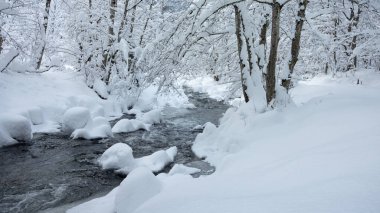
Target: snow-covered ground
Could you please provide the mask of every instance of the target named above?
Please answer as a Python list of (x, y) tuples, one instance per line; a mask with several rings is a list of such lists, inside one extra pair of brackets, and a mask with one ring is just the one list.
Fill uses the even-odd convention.
[[(53, 132), (62, 131), (66, 132), (74, 138), (83, 138), (90, 139), (97, 138), (112, 137), (112, 132), (108, 121), (115, 118), (119, 117), (126, 112), (134, 113), (138, 114), (138, 121), (129, 121), (135, 124), (140, 122), (140, 125), (130, 125), (126, 127), (122, 125), (114, 132), (123, 132), (134, 131), (141, 128), (148, 129), (149, 125), (160, 122), (160, 109), (167, 104), (179, 107), (186, 107), (190, 106), (187, 98), (181, 90), (172, 94), (168, 94), (156, 95), (157, 87), (152, 86), (144, 90), (131, 111), (127, 109), (128, 100), (119, 100), (116, 95), (108, 97), (108, 100), (103, 100), (91, 89), (86, 86), (81, 75), (72, 71), (68, 70), (64, 72), (52, 71), (39, 74), (13, 73), (0, 73), (0, 146), (9, 145), (22, 141), (27, 141), (31, 140), (32, 136), (31, 132)], [(102, 92), (102, 96), (107, 96), (101, 86), (97, 86), (98, 90), (98, 94)], [(143, 113), (147, 111), (151, 112)]]
[(380, 73), (357, 73), (363, 84), (356, 85), (356, 78), (334, 78), (323, 76), (299, 83), (292, 93), (296, 106), (255, 115), (247, 106), (228, 110), (222, 119), (219, 128), (211, 124), (206, 125), (204, 132), (196, 138), (193, 149), (196, 154), (203, 157), (216, 166), (216, 172), (209, 176), (204, 176), (196, 179), (184, 174), (161, 174), (155, 177), (148, 169), (139, 168), (131, 172), (121, 185), (104, 197), (93, 200), (70, 209), (70, 213), (76, 212), (159, 213), (177, 212), (184, 213), (237, 212), (242, 213), (247, 212), (329, 212), (333, 213), (362, 212), (371, 213), (380, 212)]

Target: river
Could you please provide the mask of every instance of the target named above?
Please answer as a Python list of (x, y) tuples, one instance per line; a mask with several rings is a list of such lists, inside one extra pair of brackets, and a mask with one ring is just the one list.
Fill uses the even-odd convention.
[[(73, 140), (63, 133), (45, 134), (39, 133), (34, 135), (32, 143), (0, 148), (0, 212), (22, 212), (29, 213), (38, 212), (46, 209), (59, 207), (107, 192), (120, 184), (124, 177), (113, 172), (102, 170), (95, 161), (107, 148), (118, 142), (126, 143), (131, 146), (135, 157), (148, 155), (158, 150), (168, 148), (172, 146), (177, 146), (178, 152), (174, 162), (163, 170), (168, 172), (174, 163), (180, 163), (199, 168), (203, 171), (195, 176), (206, 175), (213, 172), (213, 168), (194, 155), (191, 150), (191, 146), (196, 136), (201, 130), (192, 130), (195, 126), (210, 122), (217, 124), (219, 119), (229, 106), (204, 94), (186, 90), (190, 100), (196, 107), (190, 109), (167, 107), (163, 109), (163, 122), (153, 126), (149, 132), (140, 130), (132, 133), (115, 134), (113, 138), (94, 140)], [(125, 115), (121, 118), (133, 118), (133, 115)]]

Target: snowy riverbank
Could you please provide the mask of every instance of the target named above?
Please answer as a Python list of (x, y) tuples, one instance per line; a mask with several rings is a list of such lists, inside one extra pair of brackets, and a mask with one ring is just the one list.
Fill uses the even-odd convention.
[(0, 73), (0, 147), (6, 145), (11, 145), (23, 141), (31, 141), (33, 132), (57, 132), (62, 130), (67, 131), (69, 136), (73, 131), (72, 138), (102, 138), (112, 136), (111, 130), (108, 121), (119, 117), (124, 113), (128, 112), (138, 114), (141, 125), (135, 125), (138, 122), (133, 122), (134, 125), (125, 126), (119, 124), (119, 128), (114, 130), (116, 132), (123, 132), (134, 131), (141, 128), (146, 129), (159, 118), (159, 112), (145, 114), (141, 113), (148, 111), (161, 108), (167, 104), (178, 107), (186, 107), (191, 106), (187, 98), (182, 91), (171, 94), (156, 95), (156, 87), (151, 87), (146, 89), (138, 100), (133, 104), (134, 108), (129, 112), (128, 108), (131, 104), (130, 100), (121, 100), (116, 96), (110, 96), (108, 100), (103, 100), (91, 89), (86, 86), (81, 76), (72, 71), (60, 72), (51, 71), (46, 73), (38, 74)]
[(120, 213), (177, 212), (201, 213), (218, 212), (343, 212), (378, 212), (380, 208), (379, 196), (380, 198), (380, 154), (380, 122), (380, 77), (379, 73), (359, 74), (363, 84), (357, 86), (355, 78), (344, 78), (318, 77), (308, 81), (300, 82), (292, 94), (297, 106), (255, 115), (248, 106), (228, 110), (218, 128), (211, 124), (195, 140), (193, 149), (197, 155), (202, 156), (217, 167), (217, 171), (212, 175), (194, 179), (187, 175), (171, 175), (162, 174), (155, 177), (145, 169), (138, 169), (123, 181), (120, 186), (104, 197), (90, 201), (72, 209), (67, 212), (116, 212)]

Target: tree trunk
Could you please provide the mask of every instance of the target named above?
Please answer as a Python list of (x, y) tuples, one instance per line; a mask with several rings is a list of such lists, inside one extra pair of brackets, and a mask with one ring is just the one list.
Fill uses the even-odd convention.
[(114, 45), (115, 40), (114, 35), (115, 37), (114, 27), (116, 10), (117, 4), (117, 0), (111, 0), (110, 5), (110, 22), (111, 22), (108, 29), (108, 37), (109, 35), (108, 42), (108, 46), (106, 51), (103, 55), (103, 66), (106, 72), (105, 75), (104, 81), (108, 86), (109, 84), (113, 65), (115, 64), (115, 56), (112, 49)]
[(3, 49), (3, 41), (4, 43), (3, 37), (1, 33), (1, 27), (0, 30), (0, 55)]
[(237, 42), (238, 50), (239, 60), (241, 75), (241, 79), (243, 94), (245, 102), (249, 102), (249, 97), (247, 93), (247, 86), (246, 81), (244, 75), (244, 70), (246, 67), (245, 63), (243, 62), (242, 53), (243, 46), (242, 29), (242, 22), (241, 13), (238, 7), (239, 6), (234, 5), (235, 17), (235, 33), (237, 38)]
[(300, 49), (300, 44), (303, 26), (305, 18), (305, 13), (308, 2), (308, 0), (301, 0), (299, 4), (299, 8), (297, 16), (296, 25), (295, 29), (294, 36), (292, 39), (291, 48), (291, 58), (288, 63), (288, 67), (289, 71), (288, 75), (286, 79), (282, 79), (282, 86), (288, 91), (291, 87), (292, 86), (291, 77), (294, 71), (294, 68), (298, 60), (299, 53)]
[(276, 78), (276, 65), (278, 50), (279, 39), (280, 33), (280, 15), (282, 6), (277, 2), (276, 2), (272, 4), (272, 18), (271, 39), (271, 45), (268, 64), (267, 66), (266, 79), (266, 92), (267, 104), (270, 104), (272, 100), (274, 100), (275, 96)]
[(266, 73), (265, 66), (267, 58), (266, 59), (267, 41), (267, 33), (269, 25), (269, 14), (265, 14), (264, 17), (264, 21), (261, 26), (259, 42), (258, 54), (256, 54), (257, 58), (257, 64), (262, 74), (262, 79), (264, 85), (266, 81)]
[(46, 0), (45, 7), (44, 20), (43, 24), (42, 39), (42, 45), (37, 56), (36, 66), (35, 67), (37, 70), (41, 68), (40, 67), (42, 63), (43, 56), (45, 51), (46, 43), (46, 36), (48, 24), (49, 15), (50, 11), (51, 0)]

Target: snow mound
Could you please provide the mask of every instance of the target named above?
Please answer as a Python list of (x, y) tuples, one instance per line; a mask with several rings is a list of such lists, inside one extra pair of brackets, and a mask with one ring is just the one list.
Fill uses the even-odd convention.
[(162, 189), (162, 184), (160, 180), (156, 177), (147, 168), (141, 167), (134, 170), (121, 182), (120, 186), (116, 187), (109, 193), (103, 197), (97, 198), (81, 204), (72, 208), (67, 210), (67, 213), (125, 213), (134, 212), (138, 208), (144, 203), (159, 193)]
[(172, 147), (166, 150), (161, 150), (157, 151), (150, 155), (135, 159), (133, 155), (133, 151), (131, 147), (126, 144), (122, 143), (117, 143), (112, 146), (106, 150), (98, 160), (103, 169), (115, 169), (117, 172), (127, 174), (133, 170), (139, 167), (145, 167), (149, 169), (154, 172), (158, 172), (162, 170), (165, 166), (174, 161), (174, 159), (177, 153), (177, 147)]
[(96, 105), (92, 111), (91, 110), (91, 115), (93, 118), (98, 117), (105, 117), (106, 114), (105, 111), (104, 107), (100, 105)]
[[(158, 172), (164, 168), (165, 166), (174, 161), (174, 159), (177, 153), (177, 147), (172, 147), (166, 150), (160, 150), (148, 156), (143, 157), (138, 159), (136, 159), (138, 165), (147, 167), (148, 168), (152, 171), (154, 172)], [(124, 168), (120, 170), (125, 172)]]
[(112, 132), (115, 133), (126, 133), (135, 131), (140, 130), (145, 130), (149, 131), (150, 125), (146, 124), (139, 120), (133, 119), (122, 119), (116, 123), (112, 129)]
[(147, 124), (156, 124), (161, 122), (162, 121), (162, 117), (161, 110), (159, 109), (155, 109), (145, 113), (141, 114), (137, 114), (137, 118), (136, 119), (141, 121)]
[(160, 193), (162, 186), (161, 182), (152, 174), (147, 168), (141, 167), (134, 170), (125, 178), (120, 185), (116, 194), (115, 201), (115, 209), (117, 213), (132, 213), (144, 203), (151, 198)]
[(201, 172), (201, 170), (197, 168), (192, 167), (188, 167), (182, 164), (175, 164), (171, 170), (170, 170), (168, 174), (171, 175), (180, 174), (185, 175), (189, 175)]
[(32, 138), (32, 127), (30, 121), (26, 118), (22, 116), (18, 115), (0, 115), (0, 147), (4, 146), (11, 145), (18, 143), (20, 141), (24, 141), (26, 142), (31, 140)]
[(71, 133), (75, 130), (78, 129), (84, 128), (91, 119), (90, 111), (87, 108), (83, 107), (73, 107), (65, 111), (63, 118), (63, 131)]
[(33, 125), (39, 125), (44, 123), (44, 117), (42, 109), (39, 107), (33, 107), (28, 110), (28, 116)]
[(70, 136), (74, 139), (78, 138), (89, 139), (95, 139), (102, 138), (113, 137), (111, 127), (107, 119), (103, 117), (95, 117), (95, 118), (89, 121), (87, 125), (83, 128), (79, 129), (76, 129)]
[(115, 144), (105, 151), (102, 155), (98, 160), (99, 164), (101, 165), (103, 169), (113, 169), (128, 168), (131, 170), (136, 167), (135, 166), (135, 160), (132, 153), (132, 149), (129, 145), (122, 143), (119, 143)]

